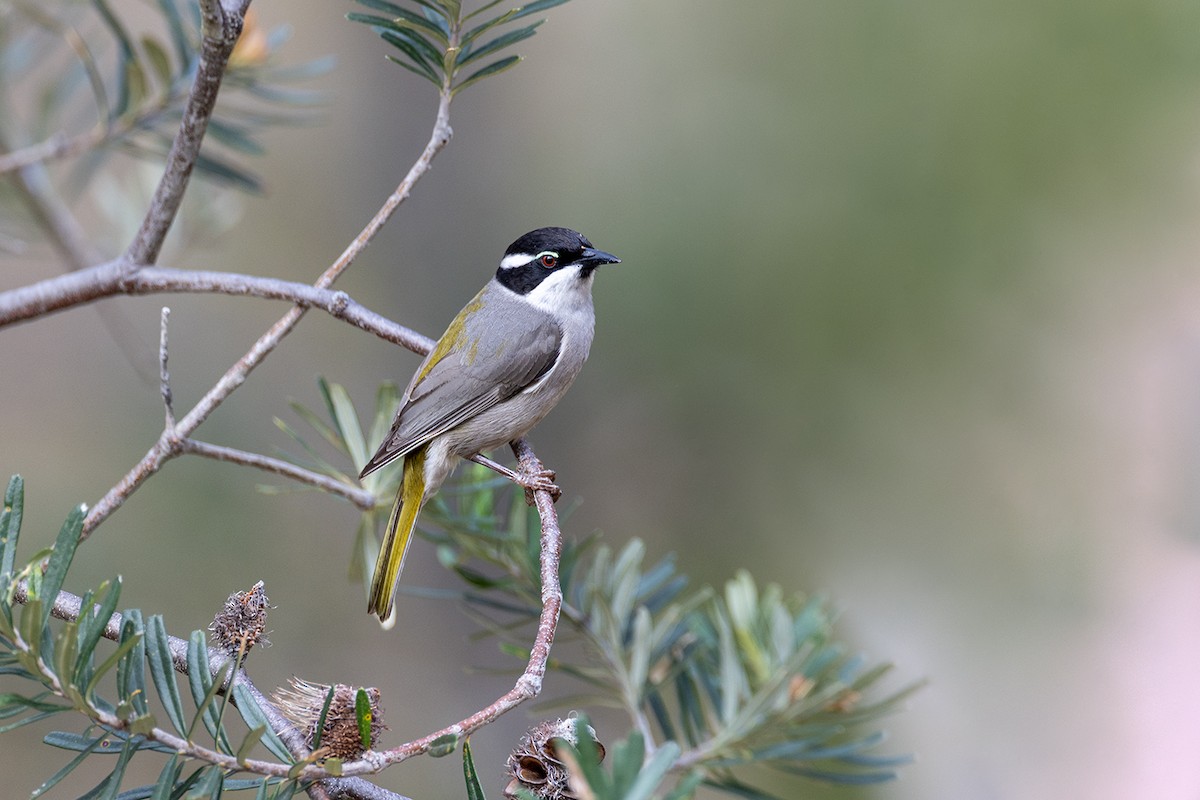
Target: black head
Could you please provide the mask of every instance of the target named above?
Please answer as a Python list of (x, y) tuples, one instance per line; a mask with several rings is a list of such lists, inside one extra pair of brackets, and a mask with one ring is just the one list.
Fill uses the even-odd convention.
[(496, 273), (498, 282), (515, 292), (525, 295), (532, 291), (549, 276), (563, 270), (574, 269), (580, 278), (586, 281), (597, 267), (604, 264), (619, 263), (620, 259), (608, 253), (595, 249), (584, 235), (570, 229), (558, 227), (536, 229), (520, 237), (508, 247)]

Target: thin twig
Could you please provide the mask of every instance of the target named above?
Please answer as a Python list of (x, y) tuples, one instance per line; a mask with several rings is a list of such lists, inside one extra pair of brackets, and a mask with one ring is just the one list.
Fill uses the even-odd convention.
[[(50, 243), (70, 268), (76, 270), (97, 262), (98, 258), (85, 232), (55, 190), (45, 167), (37, 162), (15, 170), (14, 177), (21, 197), (27, 208), (38, 224), (47, 234)], [(0, 151), (8, 151), (6, 141), (0, 140)]]
[(326, 475), (309, 470), (280, 459), (187, 438), (181, 441), (181, 453), (197, 455), (216, 460), (244, 465), (273, 473), (342, 497), (364, 512), (376, 507), (376, 497), (370, 492), (347, 484)]
[(129, 264), (151, 264), (155, 262), (184, 197), (216, 100), (227, 62), (240, 34), (249, 0), (229, 3), (228, 7), (218, 0), (200, 0), (202, 22), (201, 29), (202, 38), (195, 78), (183, 109), (180, 125), (167, 156), (165, 168), (141, 226), (126, 252)]
[(104, 128), (95, 127), (87, 132), (71, 137), (60, 131), (43, 141), (17, 150), (0, 154), (0, 174), (20, 169), (49, 160), (71, 156), (89, 150), (104, 138)]
[(160, 368), (160, 390), (164, 406), (165, 423), (164, 428), (169, 430), (174, 428), (176, 424), (173, 406), (173, 401), (168, 368), (168, 324), (170, 312), (169, 307), (163, 307), (161, 312), (159, 360)]

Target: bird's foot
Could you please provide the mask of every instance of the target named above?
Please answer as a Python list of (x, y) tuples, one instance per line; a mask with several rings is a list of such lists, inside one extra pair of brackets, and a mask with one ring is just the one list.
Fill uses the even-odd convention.
[(516, 474), (515, 481), (524, 488), (527, 504), (531, 506), (535, 503), (534, 492), (539, 491), (545, 491), (550, 494), (552, 501), (557, 502), (562, 494), (562, 490), (554, 482), (557, 473), (553, 470), (545, 468), (532, 472), (521, 471)]
[(561, 497), (562, 491), (554, 482), (556, 475), (555, 471), (547, 469), (531, 472), (527, 472), (523, 470), (515, 471), (483, 455), (475, 455), (469, 459), (487, 467), (508, 478), (524, 489), (527, 503), (532, 506), (534, 502), (534, 491), (547, 491), (555, 503)]

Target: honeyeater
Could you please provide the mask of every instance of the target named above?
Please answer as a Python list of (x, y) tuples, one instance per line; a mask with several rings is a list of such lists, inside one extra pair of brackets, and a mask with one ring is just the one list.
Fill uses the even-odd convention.
[(483, 289), (459, 312), (419, 366), (404, 393), (390, 432), (361, 472), (361, 478), (395, 460), (403, 459), (403, 477), (388, 521), (370, 587), (368, 609), (387, 625), (394, 619), (394, 592), (419, 511), (451, 473), (459, 458), (470, 458), (524, 436), (559, 402), (580, 371), (588, 355), (595, 327), (591, 288), (597, 267), (620, 262), (619, 258), (595, 248), (582, 234), (566, 228), (547, 226), (522, 235), (506, 249), (494, 276)]

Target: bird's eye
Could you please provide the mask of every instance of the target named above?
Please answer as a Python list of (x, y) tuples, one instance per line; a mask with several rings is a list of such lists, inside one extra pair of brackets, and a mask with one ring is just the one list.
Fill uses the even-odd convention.
[(547, 269), (554, 269), (558, 264), (558, 254), (551, 252), (542, 252), (537, 258), (540, 265)]

